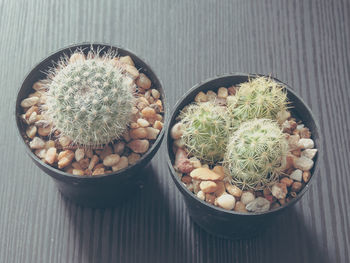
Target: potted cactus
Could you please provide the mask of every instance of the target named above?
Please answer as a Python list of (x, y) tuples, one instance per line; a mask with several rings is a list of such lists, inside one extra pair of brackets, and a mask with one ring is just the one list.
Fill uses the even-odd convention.
[(195, 222), (211, 233), (228, 238), (240, 238), (254, 235), (271, 223), (275, 216), (298, 201), (307, 189), (317, 167), (320, 144), (318, 126), (310, 110), (305, 104), (286, 84), (267, 76), (243, 74), (233, 74), (212, 79), (193, 87), (176, 105), (171, 117), (167, 133), (167, 143), (169, 155), (168, 165), (174, 182), (183, 194), (191, 216)]
[(134, 194), (140, 184), (144, 184), (146, 178), (136, 172), (147, 165), (159, 147), (163, 136), (164, 110), (164, 93), (159, 81), (149, 66), (129, 51), (101, 44), (82, 44), (60, 50), (43, 61), (30, 72), (18, 93), (16, 111), (18, 129), (30, 156), (38, 166), (54, 178), (60, 191), (68, 198), (80, 204), (100, 207), (112, 205)]

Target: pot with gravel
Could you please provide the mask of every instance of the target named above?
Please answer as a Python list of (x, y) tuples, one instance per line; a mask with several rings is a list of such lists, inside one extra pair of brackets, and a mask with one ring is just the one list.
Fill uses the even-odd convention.
[(183, 195), (191, 217), (196, 223), (212, 234), (232, 239), (254, 236), (273, 222), (277, 215), (297, 202), (309, 187), (310, 183), (318, 169), (318, 163), (321, 148), (319, 127), (309, 108), (287, 85), (276, 79), (267, 76), (237, 73), (210, 79), (193, 87), (176, 105), (171, 117), (167, 131), (168, 163), (170, 173), (176, 185)]
[(163, 126), (165, 118), (165, 96), (160, 82), (150, 67), (138, 57), (127, 50), (102, 44), (79, 44), (60, 50), (39, 63), (27, 76), (18, 93), (16, 105), (16, 120), (19, 132), (29, 155), (40, 168), (51, 176), (64, 196), (82, 205), (97, 207), (110, 206), (134, 195), (147, 179), (140, 171), (148, 164), (158, 149), (163, 137)]

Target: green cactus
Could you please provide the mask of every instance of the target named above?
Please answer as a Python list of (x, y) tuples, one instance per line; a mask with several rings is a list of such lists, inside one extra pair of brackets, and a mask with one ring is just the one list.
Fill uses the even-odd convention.
[(214, 104), (210, 102), (205, 102), (207, 103), (191, 104), (184, 109), (179, 116), (182, 124), (183, 124), (183, 132), (182, 139), (186, 148), (190, 154), (202, 160), (211, 164), (222, 160), (223, 158), (228, 138), (229, 130), (229, 123), (227, 113), (225, 108)]
[(278, 117), (278, 113), (287, 111), (287, 97), (282, 85), (269, 78), (263, 77), (258, 77), (249, 80), (249, 81), (238, 85), (238, 89), (235, 96), (230, 96), (227, 101), (228, 111), (230, 113), (232, 120), (232, 126), (236, 129), (242, 122), (257, 118), (262, 118), (276, 120)]
[(281, 130), (276, 122), (268, 119), (255, 119), (242, 123), (229, 140), (223, 164), (226, 169), (227, 174), (230, 181), (242, 189), (260, 190), (267, 186), (269, 186), (278, 181), (280, 173), (282, 172), (282, 161), (288, 153), (287, 141)]
[(85, 146), (90, 146), (106, 144), (112, 140), (120, 137), (126, 129), (130, 121), (134, 102), (134, 85), (132, 80), (121, 71), (121, 69), (115, 66), (115, 53), (108, 52), (102, 56), (91, 50), (85, 59), (82, 52), (77, 51), (74, 55), (81, 58), (69, 61), (69, 58), (65, 57), (58, 63), (58, 67), (48, 74), (46, 111), (44, 113), (44, 117), (52, 121), (56, 129), (60, 131), (62, 135), (68, 136), (74, 143)]

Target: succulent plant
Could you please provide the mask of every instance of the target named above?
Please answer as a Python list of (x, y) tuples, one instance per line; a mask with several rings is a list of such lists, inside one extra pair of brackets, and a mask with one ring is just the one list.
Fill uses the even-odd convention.
[(266, 77), (259, 77), (248, 80), (248, 82), (242, 83), (238, 86), (238, 90), (234, 96), (229, 97), (228, 102), (228, 111), (231, 115), (233, 128), (237, 128), (242, 122), (253, 119), (258, 118), (277, 120), (278, 114), (281, 112), (285, 112), (287, 108), (287, 97), (282, 85), (271, 79)]
[(52, 121), (55, 127), (61, 134), (69, 137), (74, 143), (86, 146), (90, 146), (106, 144), (112, 140), (120, 137), (126, 129), (130, 121), (134, 102), (134, 85), (132, 80), (122, 72), (122, 70), (115, 65), (115, 54), (111, 52), (107, 52), (103, 55), (99, 55), (99, 52), (90, 51), (86, 58), (81, 51), (77, 51), (70, 58), (65, 57), (60, 60), (57, 67), (49, 72), (46, 86), (47, 90), (46, 94), (47, 98), (44, 111), (45, 118)]
[(273, 184), (278, 181), (279, 176), (282, 171), (283, 160), (288, 153), (287, 142), (281, 130), (276, 122), (268, 119), (255, 119), (242, 123), (229, 140), (223, 164), (226, 169), (227, 174), (230, 181), (242, 189), (247, 189), (260, 190)]
[(207, 102), (205, 103), (198, 103), (191, 104), (184, 109), (179, 116), (183, 127), (183, 133), (181, 138), (183, 141), (186, 148), (190, 154), (208, 163), (213, 163), (222, 160), (224, 155), (229, 132), (229, 122), (226, 109), (211, 102)]

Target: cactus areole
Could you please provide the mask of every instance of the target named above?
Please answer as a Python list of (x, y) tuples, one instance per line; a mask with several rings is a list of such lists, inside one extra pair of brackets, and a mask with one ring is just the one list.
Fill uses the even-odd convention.
[(52, 121), (56, 130), (72, 139), (73, 143), (85, 146), (91, 146), (102, 145), (120, 137), (126, 129), (131, 119), (133, 104), (134, 106), (134, 84), (131, 78), (124, 74), (120, 67), (116, 66), (116, 61), (115, 54), (108, 52), (102, 56), (97, 53), (90, 51), (87, 57), (81, 56), (79, 60), (79, 52), (75, 53), (75, 59), (62, 58), (57, 67), (49, 72), (47, 80), (47, 101), (44, 110), (45, 118)]

